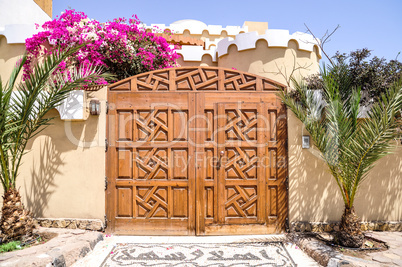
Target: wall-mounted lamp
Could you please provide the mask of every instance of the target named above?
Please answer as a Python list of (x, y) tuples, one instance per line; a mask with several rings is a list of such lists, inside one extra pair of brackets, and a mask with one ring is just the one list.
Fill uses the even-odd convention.
[(101, 110), (100, 109), (100, 101), (98, 99), (94, 98), (95, 99), (91, 99), (90, 102), (89, 108), (91, 116), (92, 115), (100, 115)]
[(302, 146), (303, 150), (304, 148), (309, 149), (310, 147), (310, 136), (306, 135), (303, 135), (302, 138)]

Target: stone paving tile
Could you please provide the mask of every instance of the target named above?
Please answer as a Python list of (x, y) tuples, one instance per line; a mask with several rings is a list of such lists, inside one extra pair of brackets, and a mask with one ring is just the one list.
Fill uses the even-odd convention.
[(377, 252), (369, 254), (369, 258), (375, 262), (379, 262), (381, 266), (402, 266), (402, 233), (398, 232), (370, 232), (366, 234), (382, 241), (386, 242), (389, 247), (389, 249), (385, 251)]
[(398, 266), (402, 266), (402, 260), (393, 260), (393, 263)]
[(39, 231), (43, 231), (56, 233), (58, 235), (42, 245), (39, 245), (16, 251), (0, 254), (0, 266), (11, 267), (41, 266), (69, 266), (81, 258), (93, 248), (98, 241), (102, 238), (102, 234), (97, 232), (73, 229), (74, 230), (66, 229), (49, 229), (40, 228)]
[(372, 260), (377, 262), (384, 263), (392, 263), (392, 259), (383, 255), (379, 255), (372, 257)]

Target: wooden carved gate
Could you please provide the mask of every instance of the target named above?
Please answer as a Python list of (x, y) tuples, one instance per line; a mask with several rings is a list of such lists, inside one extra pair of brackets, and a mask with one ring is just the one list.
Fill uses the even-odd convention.
[(238, 71), (208, 67), (189, 67), (161, 70), (137, 75), (109, 86), (107, 172), (108, 186), (106, 192), (108, 231), (119, 234), (170, 235), (264, 234), (281, 232), (285, 229), (287, 214), (287, 192), (286, 109), (275, 94), (278, 89), (285, 89), (285, 86), (271, 80)]

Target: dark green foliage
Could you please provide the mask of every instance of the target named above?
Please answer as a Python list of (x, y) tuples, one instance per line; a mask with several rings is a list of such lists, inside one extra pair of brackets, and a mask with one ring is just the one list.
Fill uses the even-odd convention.
[[(387, 89), (395, 82), (402, 78), (402, 63), (396, 59), (388, 61), (386, 59), (375, 56), (371, 58), (371, 50), (364, 48), (349, 53), (349, 54), (337, 52), (332, 58), (335, 65), (343, 64), (346, 67), (348, 75), (350, 78), (351, 88), (361, 87), (362, 91), (361, 104), (367, 106), (379, 100), (381, 94), (386, 92)], [(307, 86), (312, 89), (319, 89), (323, 88), (321, 75), (313, 75), (306, 78)]]

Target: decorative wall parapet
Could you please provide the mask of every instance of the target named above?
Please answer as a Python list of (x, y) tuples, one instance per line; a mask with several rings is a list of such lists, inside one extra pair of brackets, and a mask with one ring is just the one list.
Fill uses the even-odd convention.
[(221, 25), (208, 25), (200, 21), (196, 20), (187, 19), (185, 20), (181, 20), (174, 22), (170, 25), (160, 24), (151, 24), (151, 26), (143, 25), (148, 28), (157, 28), (163, 30), (168, 29), (174, 33), (184, 34), (182, 33), (187, 30), (192, 34), (197, 35), (201, 35), (204, 31), (208, 31), (209, 35), (222, 35), (223, 30), (229, 35), (236, 35), (242, 32), (248, 32), (248, 27), (246, 26), (240, 27), (242, 26), (230, 26), (224, 27)]
[(84, 219), (56, 218), (58, 219), (52, 218), (36, 218), (35, 221), (38, 225), (42, 227), (53, 228), (58, 228), (77, 229), (97, 231), (102, 231), (105, 229), (104, 224), (101, 220), (97, 219)]
[[(288, 30), (279, 30), (273, 29), (273, 30), (267, 29), (264, 35), (260, 35), (256, 32), (250, 32), (236, 35), (235, 39), (230, 37), (222, 39), (217, 45), (217, 49), (218, 57), (228, 54), (228, 49), (230, 45), (236, 45), (239, 52), (240, 51), (256, 48), (256, 42), (259, 40), (266, 40), (268, 44), (268, 47), (282, 47), (287, 48), (290, 40), (295, 40), (298, 44), (298, 49), (307, 51), (312, 52), (314, 51), (314, 46), (318, 46), (319, 39), (315, 39), (312, 35), (306, 33), (296, 32), (290, 35)], [(319, 57), (321, 54), (319, 50)]]
[[(290, 230), (293, 232), (327, 232), (338, 231), (340, 222), (292, 222), (290, 225)], [(402, 232), (402, 221), (371, 221), (369, 222), (361, 222), (361, 231), (383, 231)]]
[(182, 55), (183, 61), (200, 61), (204, 55), (211, 55), (213, 62), (217, 62), (218, 58), (228, 54), (228, 50), (231, 45), (236, 45), (238, 51), (242, 51), (256, 48), (257, 41), (262, 40), (266, 40), (268, 44), (268, 47), (277, 47), (288, 48), (289, 42), (291, 40), (295, 40), (298, 44), (298, 49), (310, 52), (314, 52), (314, 46), (317, 46), (318, 56), (321, 57), (321, 50), (318, 48), (319, 40), (315, 39), (312, 35), (300, 32), (296, 32), (290, 35), (288, 30), (266, 30), (265, 35), (260, 35), (256, 32), (249, 32), (236, 35), (235, 38), (229, 37), (222, 39), (216, 39), (212, 41), (208, 38), (205, 39), (205, 47), (199, 46), (183, 45), (180, 50), (177, 50), (177, 53)]

